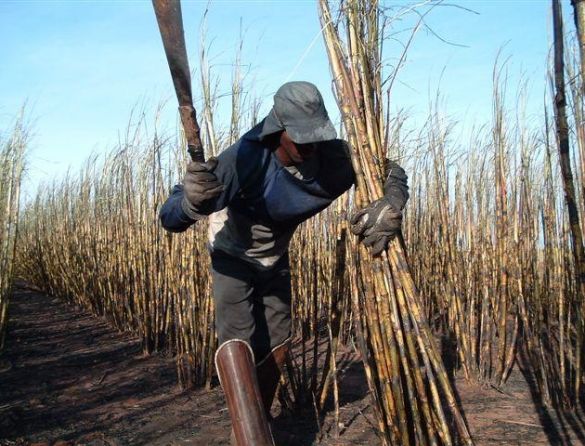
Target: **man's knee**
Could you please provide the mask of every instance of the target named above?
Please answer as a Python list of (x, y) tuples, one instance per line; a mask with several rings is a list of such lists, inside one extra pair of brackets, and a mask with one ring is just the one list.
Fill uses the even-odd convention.
[(281, 315), (277, 318), (273, 318), (269, 323), (270, 341), (270, 345), (271, 349), (272, 349), (284, 343), (291, 335), (291, 319), (290, 314), (286, 315)]
[(219, 343), (221, 344), (227, 341), (237, 339), (245, 341), (249, 343), (251, 342), (252, 335), (254, 332), (254, 324), (252, 318), (248, 318), (251, 320), (234, 320), (235, 318), (220, 312), (216, 313), (216, 330)]

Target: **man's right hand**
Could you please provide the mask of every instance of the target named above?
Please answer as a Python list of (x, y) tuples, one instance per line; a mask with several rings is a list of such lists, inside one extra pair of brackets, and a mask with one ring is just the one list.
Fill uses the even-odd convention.
[(217, 158), (211, 157), (206, 163), (191, 161), (187, 166), (186, 173), (183, 180), (184, 190), (184, 198), (190, 206), (193, 211), (197, 212), (205, 201), (215, 198), (223, 192), (224, 186), (213, 172), (217, 166), (218, 162)]

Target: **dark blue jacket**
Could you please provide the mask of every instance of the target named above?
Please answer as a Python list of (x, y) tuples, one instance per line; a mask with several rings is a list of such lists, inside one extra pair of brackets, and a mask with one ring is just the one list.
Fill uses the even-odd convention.
[[(334, 200), (350, 188), (355, 179), (347, 143), (341, 140), (336, 140), (319, 143), (315, 156), (320, 156), (319, 170), (314, 178), (304, 179), (297, 178), (280, 163), (273, 151), (263, 145), (258, 136), (262, 127), (260, 123), (243, 136), (240, 140), (218, 155), (218, 164), (214, 172), (225, 188), (224, 192), (214, 200), (209, 200), (198, 212), (204, 216), (228, 207), (264, 225), (283, 229), (292, 228), (324, 209)], [(185, 230), (196, 221), (188, 216), (182, 209), (183, 188), (180, 184), (173, 188), (171, 195), (161, 208), (160, 215), (162, 226), (171, 232), (180, 232)]]

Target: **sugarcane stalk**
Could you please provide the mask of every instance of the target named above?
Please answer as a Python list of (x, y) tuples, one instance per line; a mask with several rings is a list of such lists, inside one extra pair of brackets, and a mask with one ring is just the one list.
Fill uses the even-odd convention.
[[(554, 48), (555, 119), (558, 148), (565, 197), (565, 201), (567, 206), (572, 240), (572, 249), (575, 265), (576, 286), (578, 287), (580, 299), (581, 316), (585, 308), (585, 250), (583, 244), (583, 235), (580, 223), (574, 183), (570, 158), (569, 130), (566, 113), (566, 101), (564, 71), (564, 44), (563, 23), (561, 6), (558, 0), (552, 0), (553, 16)], [(583, 347), (585, 328), (584, 318), (580, 316), (577, 329), (577, 341), (575, 353), (575, 374), (573, 387), (575, 398), (579, 398), (582, 381), (583, 365)]]

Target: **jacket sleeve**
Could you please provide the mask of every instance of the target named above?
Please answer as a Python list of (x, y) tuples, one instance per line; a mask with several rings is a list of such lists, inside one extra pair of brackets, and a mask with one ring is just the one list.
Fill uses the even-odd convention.
[(168, 231), (177, 233), (184, 231), (196, 221), (187, 215), (182, 206), (183, 196), (183, 185), (175, 185), (172, 189), (171, 194), (160, 209), (159, 216), (162, 227)]
[(223, 151), (218, 157), (218, 163), (214, 173), (218, 179), (224, 186), (224, 190), (220, 195), (213, 199), (206, 201), (200, 208), (194, 209), (192, 205), (185, 200), (184, 196), (183, 185), (175, 185), (173, 188), (169, 197), (160, 209), (159, 216), (163, 228), (171, 232), (183, 232), (197, 221), (228, 206), (230, 202), (240, 189), (240, 184), (238, 170), (238, 165), (237, 161), (240, 144), (236, 144)]
[(346, 141), (339, 139), (323, 142), (318, 147), (320, 154), (322, 169), (319, 182), (323, 188), (329, 192), (332, 196), (337, 197), (349, 190), (356, 181), (355, 173), (352, 165), (349, 145)]

